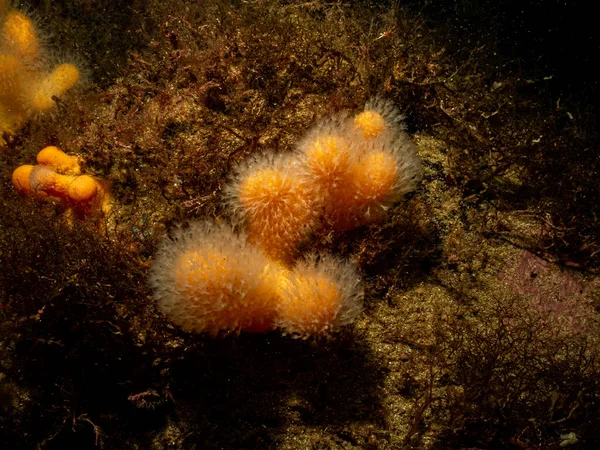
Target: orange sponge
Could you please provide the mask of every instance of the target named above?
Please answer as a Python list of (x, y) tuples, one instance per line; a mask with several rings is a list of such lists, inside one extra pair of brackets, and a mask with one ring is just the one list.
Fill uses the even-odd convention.
[(241, 331), (264, 332), (272, 329), (275, 318), (275, 306), (277, 302), (277, 270), (266, 258), (259, 248), (246, 244), (245, 236), (238, 236), (229, 227), (203, 223), (194, 223), (189, 228), (176, 230), (172, 239), (163, 242), (151, 267), (149, 279), (155, 293), (154, 297), (160, 310), (172, 321), (187, 331), (205, 332), (215, 335), (224, 332), (237, 332)]

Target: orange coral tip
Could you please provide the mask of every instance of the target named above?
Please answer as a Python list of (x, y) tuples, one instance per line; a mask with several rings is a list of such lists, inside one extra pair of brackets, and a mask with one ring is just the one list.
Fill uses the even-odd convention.
[(53, 146), (47, 146), (38, 153), (37, 158), (38, 165), (39, 164), (47, 166), (54, 170), (58, 173), (72, 175), (76, 175), (80, 174), (80, 166), (77, 157), (68, 155), (57, 147)]

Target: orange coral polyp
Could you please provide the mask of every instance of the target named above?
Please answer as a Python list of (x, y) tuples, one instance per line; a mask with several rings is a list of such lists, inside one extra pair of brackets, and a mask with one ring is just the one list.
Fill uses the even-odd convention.
[(385, 130), (387, 125), (385, 120), (377, 111), (367, 110), (357, 115), (354, 119), (355, 129), (359, 131), (365, 139), (372, 139), (377, 137)]
[(341, 305), (341, 291), (332, 280), (324, 276), (309, 277), (300, 275), (294, 275), (289, 279), (283, 282), (285, 301), (279, 305), (279, 314), (282, 320), (293, 324), (293, 330), (301, 330), (303, 335), (314, 335), (330, 328), (333, 323)]
[(81, 172), (79, 163), (77, 157), (68, 155), (58, 148), (54, 146), (47, 146), (39, 152), (36, 159), (37, 159), (38, 164), (47, 166), (59, 173), (71, 175), (77, 175)]
[(265, 332), (273, 329), (276, 311), (278, 267), (269, 263), (259, 248), (246, 244), (245, 238), (234, 234), (230, 228), (204, 224), (194, 224), (187, 230), (179, 230), (172, 242), (162, 247), (152, 266), (150, 279), (156, 291), (155, 298), (162, 311), (175, 323), (187, 331), (206, 332), (215, 335), (221, 332)]
[(288, 194), (291, 188), (290, 180), (286, 179), (282, 174), (273, 169), (264, 169), (253, 174), (248, 177), (241, 186), (240, 199), (241, 203), (250, 211), (258, 210), (269, 213), (272, 209), (276, 209), (280, 200), (284, 199)]
[(397, 163), (393, 157), (387, 153), (382, 151), (378, 151), (373, 153), (369, 153), (362, 158), (359, 165), (354, 169), (354, 178), (360, 194), (361, 200), (381, 201), (392, 195), (396, 186), (398, 178), (398, 174)]
[[(206, 306), (211, 303), (214, 310), (220, 310), (224, 306), (218, 302), (224, 297), (231, 297), (230, 292), (239, 289), (242, 280), (237, 270), (233, 267), (227, 267), (230, 263), (225, 255), (215, 252), (206, 251), (206, 252), (191, 251), (182, 254), (175, 266), (175, 281), (177, 289), (189, 298), (190, 304)], [(225, 320), (226, 323), (231, 323), (231, 320)]]
[(312, 173), (320, 184), (334, 186), (339, 176), (347, 171), (350, 161), (349, 143), (343, 138), (336, 136), (326, 136), (313, 142), (305, 152), (308, 165)]
[(20, 68), (21, 70), (21, 65), (17, 58), (11, 55), (5, 54), (0, 54), (0, 93), (6, 92), (15, 85)]
[(40, 49), (36, 31), (32, 21), (23, 14), (15, 11), (8, 13), (5, 18), (4, 26), (2, 31), (4, 40), (12, 51), (22, 58), (27, 59), (34, 58), (38, 53)]
[(304, 260), (299, 261), (289, 273), (281, 273), (278, 286), (280, 300), (277, 309), (277, 325), (287, 333), (305, 339), (311, 336), (328, 333), (354, 321), (362, 309), (364, 294), (356, 268), (352, 263), (343, 261), (326, 254), (311, 254)]
[(79, 71), (73, 64), (61, 64), (50, 74), (41, 80), (33, 89), (29, 96), (29, 103), (35, 110), (42, 111), (47, 111), (53, 108), (55, 104), (53, 97), (60, 97), (75, 85), (78, 81), (80, 76)]
[(250, 241), (261, 246), (271, 258), (288, 263), (294, 258), (298, 244), (312, 227), (315, 220), (315, 215), (311, 208), (313, 195), (299, 175), (287, 174), (280, 170), (269, 168), (264, 168), (249, 175), (241, 184), (238, 198), (248, 220), (248, 232)]

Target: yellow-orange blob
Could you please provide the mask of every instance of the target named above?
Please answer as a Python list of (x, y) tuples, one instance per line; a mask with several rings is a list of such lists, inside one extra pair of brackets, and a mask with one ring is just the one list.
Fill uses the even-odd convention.
[(36, 32), (32, 22), (25, 15), (15, 11), (11, 11), (6, 15), (3, 30), (3, 36), (12, 51), (22, 58), (27, 59), (33, 59), (38, 53), (40, 48)]
[(333, 185), (336, 181), (340, 174), (345, 172), (348, 168), (350, 160), (349, 144), (345, 139), (335, 136), (326, 136), (311, 143), (306, 151), (307, 163), (311, 171), (320, 183)]
[(398, 172), (394, 158), (386, 152), (381, 151), (377, 151), (364, 156), (354, 169), (353, 178), (354, 178), (360, 194), (359, 202), (364, 201), (380, 201), (393, 194), (397, 182)]
[(289, 262), (295, 257), (298, 245), (306, 236), (314, 226), (316, 218), (312, 203), (313, 197), (310, 190), (301, 177), (293, 174), (286, 174), (279, 170), (269, 168), (256, 171), (251, 174), (241, 184), (239, 195), (239, 199), (248, 219), (249, 237), (250, 241), (261, 246), (268, 256), (278, 261)]
[(58, 148), (54, 146), (47, 146), (38, 153), (37, 158), (38, 165), (39, 164), (47, 166), (59, 173), (71, 175), (76, 175), (80, 174), (80, 167), (77, 157), (68, 155)]
[(249, 289), (248, 285), (252, 285), (249, 274), (244, 271), (242, 267), (238, 267), (233, 259), (224, 254), (205, 250), (186, 252), (180, 256), (175, 266), (175, 286), (190, 304), (186, 309), (204, 325), (204, 329), (196, 331), (208, 331), (214, 334), (224, 330), (241, 330), (253, 332), (265, 332), (273, 328), (273, 322), (275, 314), (276, 292), (271, 283), (267, 282), (268, 268), (263, 273), (263, 280)]
[(18, 60), (14, 56), (6, 54), (0, 54), (0, 94), (7, 92), (9, 92), (12, 87), (13, 89), (17, 79), (18, 73), (21, 68), (21, 65)]
[(304, 337), (321, 333), (331, 328), (340, 309), (342, 298), (341, 291), (334, 281), (323, 275), (307, 276), (292, 274), (288, 280), (282, 279), (280, 290), (282, 299), (278, 307), (279, 319), (286, 324), (286, 331)]
[(16, 190), (20, 193), (24, 195), (30, 195), (36, 192), (31, 188), (30, 183), (30, 176), (34, 166), (30, 165), (22, 165), (13, 171), (12, 178), (12, 183)]
[(4, 98), (2, 103), (0, 101), (0, 135), (4, 132), (11, 134), (15, 132), (26, 120), (26, 115), (17, 102)]
[(49, 195), (65, 199), (67, 199), (69, 186), (76, 177), (69, 175), (62, 175), (45, 166), (39, 165), (33, 167), (30, 176), (30, 187), (37, 192), (41, 191)]
[(380, 135), (386, 129), (386, 122), (380, 114), (374, 111), (370, 110), (359, 114), (354, 119), (355, 130), (356, 129), (361, 132), (361, 133), (365, 139), (372, 139)]
[(75, 203), (87, 203), (92, 201), (98, 193), (98, 185), (96, 181), (93, 177), (86, 175), (80, 175), (71, 181), (68, 187), (68, 198)]
[(384, 218), (387, 212), (387, 207), (400, 198), (397, 194), (398, 176), (397, 162), (393, 156), (384, 151), (374, 151), (363, 154), (361, 158), (351, 164), (348, 177), (342, 188), (331, 192), (331, 200), (324, 209), (327, 220), (339, 231), (349, 230), (361, 225), (378, 221)]
[(52, 73), (41, 80), (33, 89), (29, 97), (30, 103), (33, 108), (40, 111), (47, 111), (53, 108), (55, 104), (53, 97), (61, 97), (78, 82), (80, 76), (79, 71), (73, 64), (60, 64)]

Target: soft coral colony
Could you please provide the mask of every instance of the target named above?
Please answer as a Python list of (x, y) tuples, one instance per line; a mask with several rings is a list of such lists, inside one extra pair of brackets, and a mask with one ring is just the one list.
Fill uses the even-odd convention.
[[(106, 181), (81, 173), (78, 157), (67, 155), (55, 146), (47, 146), (37, 154), (37, 165), (31, 165), (27, 164), (20, 166), (13, 171), (12, 178), (13, 187), (21, 194), (30, 197), (57, 201), (59, 206), (65, 213), (69, 222), (74, 218), (81, 220), (92, 218), (103, 219), (109, 214), (112, 202), (109, 185)], [(99, 224), (105, 223), (100, 219)]]
[(9, 7), (7, 0), (0, 0), (0, 147), (6, 144), (2, 136), (14, 134), (29, 118), (38, 114), (49, 113), (55, 108), (56, 100), (77, 84), (80, 78), (80, 71), (73, 63), (63, 63), (51, 68), (40, 40), (39, 33), (31, 19), (22, 13)]
[(422, 165), (415, 146), (403, 129), (402, 117), (391, 102), (377, 99), (367, 103), (365, 111), (353, 117), (342, 115), (322, 121), (309, 131), (293, 153), (286, 155), (265, 154), (239, 166), (232, 181), (225, 189), (225, 201), (234, 218), (235, 225), (244, 231), (237, 234), (231, 226), (194, 223), (188, 228), (180, 229), (162, 243), (150, 271), (150, 280), (158, 306), (174, 323), (189, 331), (217, 334), (242, 331), (261, 332), (278, 329), (295, 337), (305, 338), (329, 333), (353, 322), (362, 310), (363, 290), (355, 264), (330, 255), (310, 253), (303, 258), (299, 249), (320, 226), (339, 231), (383, 220), (390, 206), (416, 187), (422, 178)]

